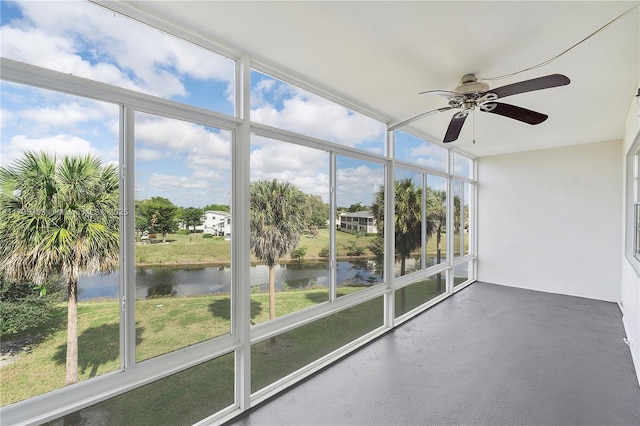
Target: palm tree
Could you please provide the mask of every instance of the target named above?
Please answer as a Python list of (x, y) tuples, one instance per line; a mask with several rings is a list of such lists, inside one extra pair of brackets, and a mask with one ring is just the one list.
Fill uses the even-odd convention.
[[(442, 257), (442, 252), (441, 248), (442, 244), (442, 232), (446, 225), (446, 217), (447, 213), (446, 202), (446, 191), (438, 190), (434, 190), (427, 186), (427, 230), (429, 234), (429, 229), (436, 233), (436, 264), (440, 264)], [(437, 290), (439, 293), (442, 289), (442, 274), (437, 274)]]
[[(422, 202), (421, 201), (422, 193), (421, 189), (414, 184), (410, 178), (395, 181), (395, 249), (397, 254), (400, 258), (400, 275), (405, 275), (406, 271), (406, 259), (410, 256), (411, 252), (421, 246), (421, 226), (422, 222), (421, 209)], [(376, 220), (377, 228), (379, 234), (384, 235), (384, 186), (381, 186), (376, 194), (376, 198), (372, 208), (372, 212)], [(431, 235), (432, 230), (427, 229), (427, 236)]]
[[(403, 276), (406, 272), (406, 259), (410, 256), (411, 252), (421, 246), (422, 224), (422, 216), (421, 212), (422, 198), (422, 192), (421, 188), (417, 187), (410, 178), (395, 180), (395, 212), (394, 216), (395, 228), (395, 249), (396, 253), (400, 258), (400, 275)], [(376, 194), (376, 198), (372, 207), (372, 212), (375, 218), (379, 234), (384, 235), (384, 186), (381, 186)], [(405, 304), (405, 288), (403, 287), (399, 292), (402, 309), (404, 310)], [(433, 230), (427, 221), (427, 238), (432, 234)]]
[(112, 165), (103, 165), (98, 158), (90, 156), (57, 158), (44, 152), (36, 153), (30, 152), (7, 168), (0, 166), (0, 211), (2, 215), (0, 222), (0, 270), (11, 280), (28, 280), (41, 285), (49, 275), (60, 274), (67, 284), (68, 304), (66, 363), (66, 384), (72, 384), (78, 381), (78, 327), (77, 308), (79, 275), (114, 271), (119, 265), (119, 241), (118, 176), (116, 167)]
[(306, 195), (296, 187), (288, 182), (279, 182), (275, 179), (271, 181), (265, 180), (253, 182), (250, 187), (250, 247), (256, 257), (269, 267), (269, 305), (270, 319), (275, 318), (275, 265), (281, 257), (293, 251), (297, 246), (304, 231), (306, 222)]

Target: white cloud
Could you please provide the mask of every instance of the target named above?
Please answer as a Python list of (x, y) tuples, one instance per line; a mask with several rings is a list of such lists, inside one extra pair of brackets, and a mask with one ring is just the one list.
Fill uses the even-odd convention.
[(309, 194), (321, 195), (324, 201), (328, 201), (329, 193), (329, 156), (326, 152), (306, 147), (259, 137), (252, 135), (252, 148), (250, 156), (250, 177), (251, 181), (260, 180), (268, 180), (275, 179), (295, 185), (302, 191)]
[(152, 173), (147, 181), (148, 187), (155, 191), (160, 192), (179, 190), (202, 189), (207, 188), (208, 184), (205, 180), (199, 179), (193, 179), (191, 176), (169, 175), (157, 173)]
[(64, 134), (60, 134), (49, 137), (37, 139), (30, 138), (24, 135), (19, 135), (15, 136), (7, 143), (2, 143), (2, 164), (5, 166), (17, 159), (23, 156), (25, 151), (43, 151), (50, 154), (54, 154), (59, 157), (67, 155), (84, 155), (88, 154), (100, 156), (99, 151), (95, 149), (89, 141), (78, 137)]
[(206, 170), (226, 170), (226, 173), (219, 172), (218, 174), (229, 179), (231, 149), (230, 136), (228, 132), (210, 128), (192, 123), (144, 114), (137, 116), (135, 135), (137, 144), (136, 149), (136, 159), (142, 161), (153, 161), (172, 157), (174, 166), (183, 166), (186, 174), (189, 169), (196, 173), (206, 173)]
[(51, 126), (60, 127), (71, 127), (92, 120), (96, 121), (105, 118), (103, 112), (95, 108), (86, 108), (86, 105), (82, 105), (78, 102), (73, 103), (61, 103), (53, 106), (38, 108), (30, 108), (21, 110), (18, 114), (21, 118), (25, 118), (34, 122), (46, 123)]
[(136, 161), (154, 161), (170, 157), (171, 153), (168, 151), (163, 151), (155, 149), (142, 147), (136, 147), (135, 152), (135, 157)]
[(339, 168), (336, 172), (336, 179), (337, 183), (336, 194), (337, 205), (341, 207), (347, 207), (352, 204), (359, 202), (364, 205), (370, 205), (374, 202), (376, 193), (384, 183), (384, 174), (382, 169), (370, 167), (366, 165), (361, 165), (351, 168)]
[[(380, 123), (361, 114), (352, 112), (347, 108), (326, 99), (290, 85), (268, 79), (262, 80), (255, 84), (252, 90), (252, 103), (251, 119), (257, 122), (346, 145), (355, 147), (364, 142), (378, 140), (382, 141), (385, 129), (384, 124)], [(274, 104), (282, 102), (281, 110)]]
[(11, 111), (6, 110), (4, 109), (0, 109), (0, 129), (3, 129), (11, 126), (14, 125), (16, 119), (15, 114)]
[(409, 150), (409, 156), (408, 160), (425, 167), (433, 168), (441, 170), (447, 170), (448, 160), (448, 152), (444, 148), (425, 142)]
[(2, 27), (2, 48), (3, 56), (52, 69), (139, 91), (165, 97), (188, 96), (179, 72), (199, 79), (214, 79), (229, 83), (234, 79), (234, 62), (198, 47), (87, 2), (26, 2), (17, 3), (24, 14), (24, 19), (10, 22)]

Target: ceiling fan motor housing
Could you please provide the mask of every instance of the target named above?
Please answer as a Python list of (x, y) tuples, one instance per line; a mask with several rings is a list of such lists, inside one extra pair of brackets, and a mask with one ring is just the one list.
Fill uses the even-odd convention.
[(461, 78), (460, 83), (453, 91), (463, 94), (477, 94), (482, 93), (488, 91), (489, 87), (488, 83), (482, 82), (478, 82), (474, 74), (466, 74)]

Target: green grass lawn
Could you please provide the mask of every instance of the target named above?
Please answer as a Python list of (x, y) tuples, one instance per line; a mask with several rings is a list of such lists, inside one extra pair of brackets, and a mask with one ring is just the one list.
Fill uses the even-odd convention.
[[(219, 358), (99, 404), (107, 409), (119, 424), (138, 424), (135, 419), (156, 419), (154, 412), (166, 419), (168, 407), (176, 407), (178, 415), (186, 406), (200, 417), (188, 420), (175, 418), (172, 424), (189, 424), (233, 403), (233, 355)], [(156, 298), (136, 301), (136, 360), (141, 361), (229, 333), (230, 329), (230, 299), (228, 295)], [(286, 333), (279, 337), (280, 344), (270, 347), (270, 342), (261, 342), (252, 349), (252, 387), (254, 392), (382, 324), (382, 305), (379, 299), (330, 316)], [(30, 340), (14, 362), (1, 368), (2, 384), (0, 407), (64, 387), (66, 342), (66, 304), (60, 304), (54, 314), (51, 323), (28, 336)], [(102, 300), (79, 302), (79, 380), (85, 380), (119, 369), (119, 302)], [(184, 235), (170, 234), (167, 243), (136, 245), (136, 263), (152, 265), (206, 264), (229, 264), (229, 241), (202, 238), (201, 234)], [(278, 317), (328, 300), (327, 289), (282, 291), (276, 294), (276, 310)], [(406, 307), (396, 306), (398, 313), (407, 311), (440, 294), (431, 283), (406, 287)], [(343, 246), (352, 240), (364, 249), (363, 257), (373, 257), (369, 247), (376, 236), (360, 236), (338, 231), (337, 235), (338, 257), (347, 257)], [(329, 245), (329, 232), (325, 228), (316, 237), (304, 236), (299, 246), (307, 246), (306, 260), (318, 259), (320, 251)], [(251, 293), (251, 321), (255, 324), (269, 320), (268, 293)], [(428, 240), (427, 253), (435, 254), (435, 237)], [(339, 295), (360, 290), (360, 288), (340, 288)], [(140, 395), (141, 401), (128, 397), (134, 393)]]
[[(156, 242), (149, 244), (136, 244), (135, 253), (136, 264), (141, 265), (219, 264), (229, 264), (230, 254), (230, 241), (211, 238), (203, 238), (201, 234), (180, 235), (176, 234), (168, 234), (166, 243)], [(360, 236), (337, 230), (336, 235), (338, 252), (337, 257), (348, 258), (344, 245), (352, 241), (364, 249), (363, 257), (370, 257), (374, 256), (369, 247), (375, 239), (376, 235)], [(329, 229), (320, 229), (316, 238), (309, 235), (303, 236), (299, 244), (300, 247), (307, 247), (305, 260), (320, 259), (319, 253), (322, 249), (329, 246)], [(432, 237), (427, 242), (427, 255), (434, 256), (436, 252), (436, 238)], [(447, 254), (444, 249), (446, 236), (443, 235), (443, 256)], [(286, 262), (293, 260), (290, 255), (281, 259)], [(468, 235), (465, 235), (465, 245), (468, 245)], [(257, 262), (256, 258), (251, 260)]]
[[(137, 360), (144, 360), (228, 333), (230, 329), (230, 301), (228, 295), (163, 298), (136, 301)], [(278, 361), (281, 352), (271, 353), (268, 347), (257, 346), (252, 381), (257, 389), (283, 376), (349, 341), (367, 331), (381, 325), (382, 303), (377, 303), (373, 309), (368, 301), (362, 305), (309, 324), (296, 331), (289, 332), (283, 337), (294, 352), (291, 362), (283, 363)], [(23, 351), (14, 363), (2, 367), (2, 405), (8, 405), (64, 386), (66, 341), (66, 306), (61, 303), (52, 322), (41, 335), (41, 340)], [(85, 380), (119, 369), (119, 304), (114, 301), (79, 302), (79, 380)], [(276, 311), (279, 316), (306, 308), (326, 299), (326, 289), (277, 292), (276, 297)], [(256, 323), (268, 320), (268, 293), (253, 293), (251, 297), (252, 321)], [(407, 301), (416, 298), (425, 301), (424, 288), (414, 290), (411, 285), (407, 290)], [(340, 295), (356, 291), (360, 288), (340, 288)], [(269, 367), (258, 368), (263, 363)]]

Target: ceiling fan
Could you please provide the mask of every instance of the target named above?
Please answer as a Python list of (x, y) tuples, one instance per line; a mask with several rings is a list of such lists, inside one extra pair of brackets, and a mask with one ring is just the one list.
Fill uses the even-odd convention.
[(443, 142), (448, 143), (456, 140), (468, 115), (477, 108), (481, 111), (500, 115), (532, 125), (540, 124), (548, 118), (548, 115), (513, 105), (496, 101), (510, 95), (566, 85), (570, 83), (569, 78), (561, 74), (553, 74), (507, 85), (493, 89), (489, 89), (489, 85), (482, 81), (478, 81), (474, 74), (467, 74), (462, 77), (459, 85), (451, 91), (441, 90), (423, 91), (419, 94), (438, 95), (443, 96), (448, 99), (448, 106), (426, 112), (389, 127), (389, 132), (426, 116), (454, 109), (460, 110), (452, 117), (447, 130)]

